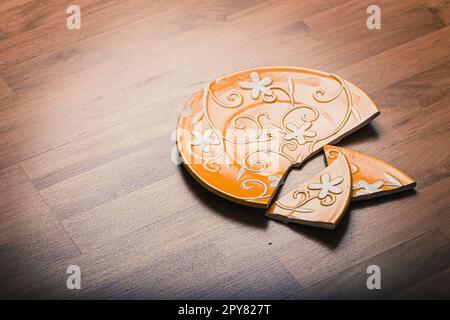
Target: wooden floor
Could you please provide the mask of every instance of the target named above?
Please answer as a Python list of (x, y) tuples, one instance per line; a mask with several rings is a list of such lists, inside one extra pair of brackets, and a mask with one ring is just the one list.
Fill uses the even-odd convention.
[[(357, 0), (295, 0), (287, 1), (187, 0), (76, 0), (81, 9), (81, 30), (66, 29), (66, 8), (73, 1), (1, 0), (0, 9), (0, 298), (290, 298), (450, 298), (450, 0), (361, 1)], [(181, 107), (193, 92), (217, 76), (244, 68), (265, 65), (294, 65), (334, 72), (364, 89), (382, 110), (380, 117), (339, 144), (377, 156), (397, 166), (418, 180), (417, 190), (355, 204), (336, 231), (285, 225), (265, 218), (263, 211), (238, 206), (209, 193), (190, 177), (184, 168), (175, 166), (170, 160), (172, 146), (171, 137)], [(318, 155), (300, 170), (291, 171), (281, 194), (324, 167), (323, 155)], [(382, 8), (382, 30), (366, 29), (367, 6), (376, 3)], [(366, 286), (366, 268), (373, 263), (381, 268), (382, 289), (369, 291)], [(66, 268), (73, 264), (81, 267), (81, 290), (66, 289)]]

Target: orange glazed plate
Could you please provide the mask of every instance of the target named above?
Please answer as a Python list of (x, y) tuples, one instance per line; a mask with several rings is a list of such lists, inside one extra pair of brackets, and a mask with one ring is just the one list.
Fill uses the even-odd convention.
[(177, 129), (177, 146), (184, 164), (188, 170), (203, 186), (225, 198), (244, 205), (267, 208), (280, 183), (291, 166), (300, 165), (313, 154), (322, 149), (325, 144), (334, 143), (365, 125), (379, 114), (379, 110), (370, 98), (361, 90), (354, 85), (336, 75), (320, 71), (294, 67), (260, 67), (241, 71), (224, 76), (209, 83), (188, 101), (180, 116)]

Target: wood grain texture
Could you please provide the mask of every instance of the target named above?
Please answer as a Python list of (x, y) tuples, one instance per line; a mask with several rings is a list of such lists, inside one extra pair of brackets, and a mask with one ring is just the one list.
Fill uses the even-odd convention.
[(7, 83), (1, 78), (0, 79), (0, 100), (1, 102), (2, 98), (9, 97), (11, 95), (11, 91)]
[[(66, 3), (60, 1), (8, 0), (0, 4), (0, 266), (0, 298), (358, 298), (450, 298), (450, 161), (450, 4), (445, 0), (378, 1), (382, 11), (382, 29), (373, 31), (366, 29), (367, 7), (372, 2), (351, 0), (154, 1), (80, 0), (82, 23), (81, 30), (66, 30)], [(291, 65), (320, 69), (338, 74), (367, 91), (381, 110), (380, 117), (339, 144), (377, 157), (398, 167), (417, 180), (416, 190), (354, 204), (336, 231), (320, 230), (305, 226), (288, 226), (266, 218), (263, 211), (236, 205), (207, 192), (181, 167), (174, 166), (169, 159), (173, 145), (171, 135), (184, 102), (205, 83), (225, 73), (261, 65)], [(290, 173), (278, 196), (282, 196), (326, 166), (321, 153)], [(74, 292), (66, 289), (66, 268), (73, 263), (82, 267), (82, 289)], [(366, 267), (374, 263), (382, 267), (382, 291), (366, 289)]]

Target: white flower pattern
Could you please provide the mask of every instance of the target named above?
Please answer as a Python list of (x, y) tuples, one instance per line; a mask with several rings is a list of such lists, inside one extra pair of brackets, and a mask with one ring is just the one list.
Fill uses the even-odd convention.
[(266, 77), (261, 80), (259, 74), (256, 72), (251, 72), (250, 74), (251, 82), (239, 82), (239, 86), (243, 89), (252, 90), (251, 95), (251, 97), (255, 100), (259, 98), (261, 92), (264, 95), (270, 96), (272, 95), (272, 91), (268, 86), (272, 85), (272, 80), (270, 77)]
[(356, 193), (357, 196), (361, 195), (370, 194), (382, 191), (382, 189), (380, 189), (384, 184), (383, 180), (379, 180), (371, 184), (364, 180), (359, 180), (358, 185), (357, 183), (356, 188), (360, 188), (360, 190), (357, 190)]
[(203, 133), (203, 134), (197, 130), (192, 130), (191, 132), (194, 137), (194, 139), (189, 143), (194, 146), (200, 146), (201, 151), (206, 152), (206, 153), (210, 151), (210, 146), (213, 145), (219, 145), (220, 141), (212, 136), (213, 131), (211, 130), (213, 129), (206, 129)]
[(343, 190), (336, 186), (343, 182), (344, 178), (340, 176), (336, 178), (331, 180), (330, 176), (328, 173), (324, 173), (320, 178), (320, 183), (313, 183), (308, 185), (308, 188), (312, 190), (320, 190), (319, 195), (318, 194), (319, 199), (324, 199), (330, 193), (338, 194), (342, 193)]
[(315, 137), (317, 133), (311, 130), (307, 130), (312, 126), (312, 122), (305, 122), (299, 127), (291, 123), (286, 124), (287, 129), (291, 130), (293, 132), (288, 133), (285, 137), (286, 140), (298, 139), (297, 140), (300, 145), (305, 145), (306, 141), (305, 137)]

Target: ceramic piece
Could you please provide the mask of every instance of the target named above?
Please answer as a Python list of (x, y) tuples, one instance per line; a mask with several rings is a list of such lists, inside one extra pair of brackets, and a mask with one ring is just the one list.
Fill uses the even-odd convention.
[(188, 102), (180, 116), (177, 129), (177, 145), (185, 166), (192, 175), (206, 188), (228, 199), (244, 205), (267, 208), (279, 184), (290, 167), (301, 163), (328, 143), (335, 142), (366, 124), (379, 114), (379, 110), (367, 95), (354, 85), (333, 74), (314, 70), (291, 67), (265, 67), (245, 70), (230, 74), (209, 83)]
[(362, 200), (381, 196), (406, 190), (414, 188), (416, 184), (415, 180), (398, 169), (378, 159), (356, 151), (327, 144), (324, 148), (327, 164), (333, 163), (339, 154), (343, 154), (347, 157), (352, 171), (353, 183), (352, 200)]
[(346, 212), (350, 201), (352, 180), (349, 164), (345, 156), (341, 155), (329, 166), (313, 177), (309, 179), (270, 206), (266, 214), (267, 217), (280, 220), (286, 223), (290, 222), (332, 229), (336, 227)]

